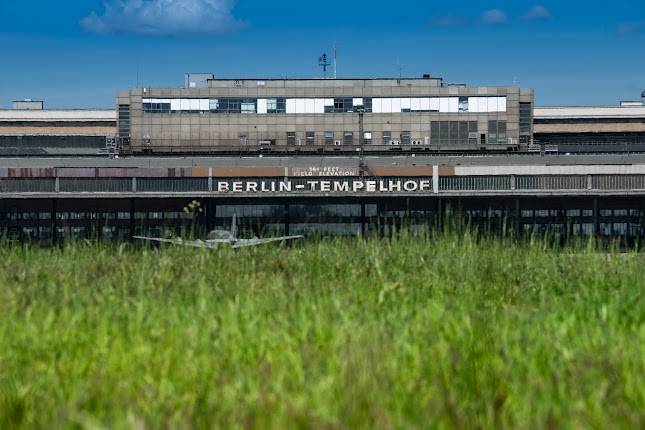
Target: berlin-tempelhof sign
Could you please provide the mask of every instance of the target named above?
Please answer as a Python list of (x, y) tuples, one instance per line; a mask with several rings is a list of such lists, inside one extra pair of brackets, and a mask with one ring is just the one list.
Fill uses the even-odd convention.
[(213, 191), (217, 193), (237, 194), (248, 193), (295, 193), (299, 192), (312, 193), (407, 193), (433, 192), (432, 178), (396, 179), (384, 179), (380, 180), (370, 179), (332, 179), (328, 180), (318, 179), (303, 179), (293, 180), (245, 180), (241, 181), (231, 180), (214, 180)]

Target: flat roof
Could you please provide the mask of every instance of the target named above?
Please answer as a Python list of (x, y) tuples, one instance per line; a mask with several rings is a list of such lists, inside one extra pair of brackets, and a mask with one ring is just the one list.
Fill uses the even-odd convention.
[(382, 80), (386, 81), (413, 80), (444, 80), (440, 77), (429, 76), (431, 77), (385, 77), (381, 78), (377, 77), (353, 77), (355, 78), (347, 77), (340, 78), (318, 77), (296, 77), (260, 78), (248, 77), (226, 78), (212, 78), (206, 80), (208, 81), (242, 81), (246, 80), (253, 81), (307, 81), (311, 80), (316, 81), (363, 81)]
[[(277, 166), (304, 167), (319, 166), (358, 167), (361, 158), (357, 156), (282, 156), (260, 157), (256, 156), (240, 157), (190, 157), (123, 157), (116, 159), (106, 157), (76, 157), (72, 158), (40, 157), (22, 157), (0, 156), (0, 168), (75, 167), (136, 167), (140, 168), (221, 167), (231, 168), (236, 167), (258, 167)], [(461, 156), (441, 155), (405, 155), (365, 156), (364, 161), (368, 166), (400, 167), (429, 166), (435, 165), (462, 166), (557, 166), (614, 165), (619, 166), (628, 165), (645, 165), (645, 154), (552, 154), (545, 156), (538, 154), (515, 153), (499, 155), (465, 155)]]
[(34, 110), (0, 109), (0, 122), (40, 122), (44, 121), (53, 122), (112, 122), (116, 121), (116, 110), (112, 109), (56, 109)]
[(534, 114), (535, 119), (555, 119), (614, 118), (618, 119), (623, 118), (645, 118), (645, 106), (560, 106), (556, 107), (535, 107)]

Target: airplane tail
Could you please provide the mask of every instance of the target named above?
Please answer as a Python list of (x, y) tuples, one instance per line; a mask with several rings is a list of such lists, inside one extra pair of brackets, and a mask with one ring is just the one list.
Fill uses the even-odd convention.
[(237, 217), (235, 211), (232, 218), (232, 220), (231, 231), (230, 231), (233, 238), (236, 239), (237, 239)]

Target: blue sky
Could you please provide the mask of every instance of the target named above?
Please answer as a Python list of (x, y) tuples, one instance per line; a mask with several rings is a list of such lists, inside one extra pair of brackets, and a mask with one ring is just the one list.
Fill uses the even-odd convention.
[(617, 0), (612, 2), (589, 0), (532, 1), (514, 0), (448, 2), (427, 0), (369, 1), (303, 0), (0, 0), (0, 107), (8, 107), (12, 99), (44, 99), (48, 107), (113, 107), (116, 90), (138, 86), (181, 86), (184, 72), (213, 72), (219, 77), (302, 77), (322, 75), (316, 59), (336, 41), (339, 57), (339, 77), (374, 76), (419, 76), (426, 72), (449, 81), (477, 85), (516, 85), (535, 88), (538, 105), (614, 104), (625, 99), (638, 99), (645, 86), (645, 1)]

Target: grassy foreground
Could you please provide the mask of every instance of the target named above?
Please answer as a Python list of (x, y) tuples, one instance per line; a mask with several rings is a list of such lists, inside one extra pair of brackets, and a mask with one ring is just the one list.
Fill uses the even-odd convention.
[(448, 234), (428, 239), (405, 237), (395, 240), (346, 240), (311, 242), (295, 248), (275, 247), (209, 251), (179, 248), (141, 249), (127, 247), (71, 246), (64, 249), (0, 248), (0, 428), (485, 428), (645, 428), (645, 255), (603, 255), (590, 247), (573, 250), (553, 250), (539, 244), (516, 245), (502, 240), (475, 240), (467, 234)]

